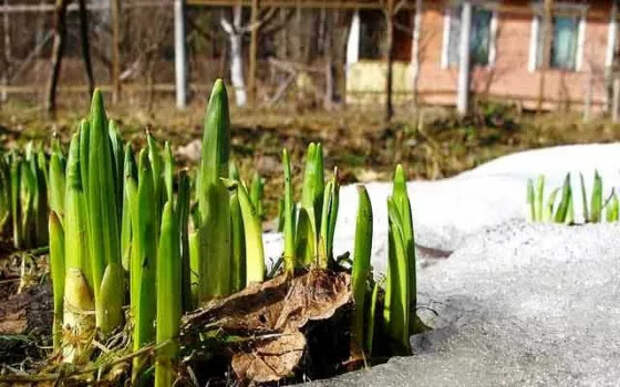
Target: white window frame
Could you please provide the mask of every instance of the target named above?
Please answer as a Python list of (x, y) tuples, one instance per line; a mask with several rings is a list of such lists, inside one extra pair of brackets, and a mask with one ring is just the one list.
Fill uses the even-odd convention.
[[(558, 10), (564, 12), (574, 12), (579, 18), (578, 27), (577, 46), (575, 54), (575, 68), (572, 70), (567, 69), (563, 71), (572, 71), (578, 72), (583, 70), (584, 51), (586, 35), (588, 5), (563, 2), (556, 2), (554, 5), (554, 11)], [(529, 50), (528, 71), (533, 72), (538, 71), (537, 55), (539, 47), (539, 42), (538, 38), (540, 27), (540, 19), (543, 17), (544, 11), (543, 5), (538, 2), (531, 4), (534, 12), (532, 18)]]
[[(498, 12), (500, 0), (495, 0), (493, 1), (472, 1), (472, 6), (476, 6), (484, 8), (492, 12), (489, 30), (489, 53), (488, 64), (481, 67), (493, 68), (495, 65), (497, 53), (496, 42), (498, 27), (499, 12)], [(462, 3), (462, 0), (460, 1), (447, 1), (444, 11), (443, 22), (443, 32), (442, 43), (441, 60), (440, 65), (442, 69), (446, 69), (450, 67), (449, 62), (450, 32), (452, 14), (451, 9), (456, 6)]]

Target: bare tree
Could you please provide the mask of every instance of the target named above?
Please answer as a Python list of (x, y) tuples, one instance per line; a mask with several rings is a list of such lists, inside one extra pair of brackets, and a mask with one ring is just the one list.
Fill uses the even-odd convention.
[(415, 7), (415, 14), (413, 22), (412, 51), (412, 80), (413, 102), (416, 108), (418, 104), (418, 85), (420, 70), (420, 65), (421, 61), (420, 54), (421, 27), (423, 14), (422, 5), (422, 0), (416, 0)]
[(86, 7), (85, 0), (78, 0), (79, 6), (80, 32), (81, 43), (83, 60), (85, 67), (85, 72), (88, 84), (89, 94), (91, 98), (94, 91), (95, 84), (90, 53), (90, 47), (88, 35), (88, 19)]
[(114, 103), (118, 102), (120, 98), (120, 22), (120, 14), (121, 8), (120, 0), (111, 0), (112, 10), (112, 56), (111, 69), (113, 88), (112, 98)]
[[(49, 113), (54, 114), (56, 110), (56, 97), (57, 89), (64, 51), (66, 43), (67, 29), (67, 24), (66, 19), (69, 0), (57, 0), (54, 17), (54, 35), (51, 64), (51, 70), (47, 85), (47, 93), (46, 108)], [(90, 47), (88, 37), (88, 24), (85, 0), (78, 0), (80, 25), (80, 34), (83, 60), (85, 65), (85, 71), (88, 83), (89, 93), (91, 97), (94, 89), (94, 79), (90, 54)]]
[(537, 109), (540, 113), (543, 107), (545, 89), (545, 75), (550, 65), (551, 47), (553, 33), (552, 30), (553, 24), (552, 17), (554, 5), (554, 0), (544, 0), (543, 29), (542, 61), (540, 64), (540, 72), (539, 85)]
[(228, 35), (230, 46), (230, 56), (231, 60), (230, 67), (230, 73), (232, 85), (235, 93), (235, 99), (237, 106), (245, 106), (247, 103), (247, 96), (245, 82), (243, 72), (243, 62), (242, 43), (243, 35), (246, 31), (242, 25), (242, 6), (234, 6), (232, 10), (233, 15), (232, 19), (232, 23), (223, 16), (220, 20), (221, 26)]
[(324, 107), (326, 110), (330, 110), (334, 102), (334, 73), (333, 42), (334, 23), (333, 22), (333, 13), (325, 14), (323, 19), (324, 29), (324, 35), (323, 40), (325, 63), (325, 86)]
[(119, 37), (119, 43), (122, 48), (124, 66), (119, 76), (119, 82), (123, 82), (138, 79), (147, 86), (148, 95), (144, 101), (149, 111), (152, 107), (154, 101), (156, 66), (157, 62), (162, 54), (162, 48), (170, 44), (173, 31), (173, 14), (169, 7), (130, 7), (128, 3), (122, 13), (122, 38)]
[(393, 68), (394, 54), (393, 50), (394, 28), (395, 24), (394, 20), (395, 16), (399, 13), (408, 2), (407, 0), (401, 0), (395, 3), (395, 0), (382, 0), (383, 10), (386, 21), (386, 40), (384, 56), (387, 65), (386, 86), (386, 95), (385, 114), (384, 118), (387, 123), (392, 119), (394, 113), (393, 106)]
[(47, 93), (46, 108), (48, 112), (54, 114), (56, 110), (56, 90), (61, 67), (63, 54), (66, 40), (66, 14), (68, 4), (68, 0), (57, 0), (54, 18), (54, 36), (52, 52), (51, 70), (47, 86)]
[[(246, 106), (248, 98), (243, 71), (243, 35), (252, 32), (257, 34), (260, 28), (275, 16), (277, 8), (268, 8), (262, 11), (260, 15), (254, 14), (249, 24), (243, 24), (243, 10), (241, 5), (232, 7), (232, 22), (223, 15), (220, 20), (221, 27), (225, 31), (229, 38), (231, 63), (230, 64), (231, 82), (235, 91), (235, 98), (237, 106)], [(257, 1), (253, 1), (253, 9), (258, 7)], [(252, 56), (256, 55), (256, 46), (254, 46)], [(255, 70), (255, 65), (254, 69), (250, 69), (252, 74), (251, 81)], [(255, 36), (254, 41), (258, 38)]]
[[(4, 51), (3, 56), (4, 62), (2, 76), (2, 83), (4, 87), (8, 86), (10, 70), (11, 62), (11, 36), (9, 20), (9, 16), (8, 12), (4, 12), (3, 18), (4, 46)], [(7, 98), (7, 92), (5, 88), (0, 96), (0, 102), (5, 102)], [(4, 0), (4, 6), (7, 7), (8, 5), (8, 0)]]

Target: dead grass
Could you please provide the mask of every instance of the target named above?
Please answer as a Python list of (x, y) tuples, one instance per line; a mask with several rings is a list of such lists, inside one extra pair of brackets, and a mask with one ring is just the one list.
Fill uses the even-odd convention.
[[(321, 141), (324, 146), (327, 167), (339, 166), (344, 183), (389, 179), (395, 163), (404, 163), (410, 179), (436, 179), (451, 176), (502, 155), (526, 149), (573, 143), (611, 142), (620, 140), (620, 126), (611, 124), (608, 120), (596, 119), (584, 124), (577, 113), (556, 112), (539, 115), (518, 112), (511, 106), (495, 103), (486, 103), (479, 106), (476, 113), (465, 119), (458, 118), (450, 110), (438, 108), (424, 108), (419, 114), (400, 108), (392, 124), (387, 127), (382, 120), (381, 106), (353, 107), (330, 112), (320, 111), (303, 111), (292, 106), (280, 106), (273, 109), (231, 109), (233, 157), (239, 165), (243, 176), (249, 179), (255, 169), (266, 178), (266, 208), (269, 218), (277, 212), (277, 201), (282, 189), (280, 154), (282, 147), (288, 147), (292, 157), (295, 186), (299, 190), (304, 151), (310, 141)], [(170, 141), (175, 149), (201, 137), (205, 98), (195, 98), (186, 111), (177, 111), (169, 99), (156, 100), (151, 109), (133, 103), (108, 107), (110, 117), (119, 121), (125, 136), (140, 146), (144, 140), (143, 131), (148, 128), (156, 137)], [(55, 120), (50, 120), (32, 103), (12, 101), (0, 109), (0, 143), (6, 148), (31, 140), (47, 142), (52, 132), (57, 132), (67, 143), (79, 119), (87, 113), (89, 100), (81, 99), (64, 103)]]

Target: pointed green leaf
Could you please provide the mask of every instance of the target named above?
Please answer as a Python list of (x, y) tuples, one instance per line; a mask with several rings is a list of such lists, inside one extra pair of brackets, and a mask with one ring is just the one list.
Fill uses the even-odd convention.
[(161, 227), (157, 258), (157, 321), (156, 342), (158, 346), (163, 346), (157, 350), (155, 369), (155, 386), (160, 387), (172, 386), (176, 376), (176, 371), (174, 364), (179, 351), (179, 342), (180, 322), (182, 311), (182, 294), (181, 282), (182, 278), (179, 231), (171, 199), (164, 206), (161, 222)]
[(366, 301), (367, 285), (370, 274), (370, 261), (372, 246), (372, 236), (373, 230), (372, 223), (373, 219), (371, 203), (367, 192), (364, 186), (358, 186), (358, 207), (356, 223), (351, 284), (351, 288), (354, 304), (351, 332), (351, 356), (358, 356), (366, 345), (364, 341), (364, 323), (366, 316)]
[(292, 273), (297, 266), (295, 246), (295, 233), (294, 210), (290, 162), (288, 152), (285, 148), (282, 154), (282, 159), (284, 170), (284, 206), (283, 210), (284, 222), (284, 227), (283, 231), (284, 235), (284, 261), (287, 272)]
[(217, 80), (213, 87), (205, 119), (197, 196), (201, 218), (200, 227), (201, 246), (200, 288), (200, 299), (205, 300), (215, 297), (228, 295), (230, 291), (230, 250), (231, 238), (230, 233), (229, 194), (226, 188), (219, 179), (228, 177), (230, 140), (229, 127), (228, 97), (222, 80)]
[(231, 231), (232, 242), (231, 247), (231, 292), (237, 292), (245, 288), (246, 274), (246, 261), (245, 238), (244, 226), (237, 192), (233, 192), (230, 197)]
[(62, 341), (62, 327), (63, 305), (65, 281), (65, 245), (64, 232), (59, 218), (53, 210), (49, 216), (50, 253), (50, 268), (53, 292), (53, 333), (52, 333), (54, 349), (59, 349)]
[(597, 223), (601, 221), (602, 207), (602, 180), (597, 170), (595, 170), (593, 186), (592, 194), (591, 199), (591, 217), (590, 222)]

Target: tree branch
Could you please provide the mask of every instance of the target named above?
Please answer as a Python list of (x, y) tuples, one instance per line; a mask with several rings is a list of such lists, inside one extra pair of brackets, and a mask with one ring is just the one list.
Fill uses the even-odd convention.
[(234, 35), (236, 32), (232, 24), (223, 16), (220, 19), (220, 24), (223, 29), (226, 33), (230, 35)]
[(393, 13), (393, 15), (395, 15), (399, 13), (402, 9), (404, 6), (408, 4), (408, 0), (400, 0), (396, 5), (394, 8)]
[(188, 19), (188, 23), (199, 35), (208, 40), (211, 41), (215, 40), (214, 36), (208, 31), (204, 29), (196, 23), (193, 19), (189, 18)]
[(273, 24), (261, 29), (262, 34), (271, 34), (276, 32), (280, 30), (286, 26), (294, 14), (295, 9), (289, 9), (285, 15), (284, 19), (277, 23)]
[(395, 22), (394, 23), (394, 27), (398, 30), (406, 33), (409, 35), (413, 36), (413, 30), (411, 27), (401, 23)]
[(247, 33), (251, 32), (254, 28), (260, 29), (263, 24), (267, 22), (274, 17), (277, 10), (277, 8), (273, 7), (268, 9), (267, 10), (264, 14), (260, 16), (258, 21), (254, 24), (249, 24), (241, 28), (241, 32), (243, 33)]

